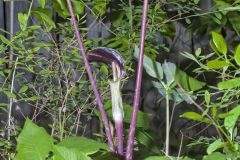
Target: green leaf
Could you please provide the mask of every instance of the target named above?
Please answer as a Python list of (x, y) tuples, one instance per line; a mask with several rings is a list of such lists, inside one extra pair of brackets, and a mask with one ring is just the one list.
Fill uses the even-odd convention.
[(16, 98), (16, 95), (15, 94), (10, 92), (11, 91), (3, 91), (5, 95), (6, 93), (7, 97), (12, 98)]
[(220, 148), (223, 148), (224, 146), (224, 142), (223, 142), (219, 139), (215, 141), (208, 146), (207, 150), (207, 154), (211, 154), (215, 151)]
[(97, 10), (98, 14), (101, 16), (105, 13), (107, 9), (107, 4), (111, 1), (109, 0), (103, 0), (105, 1), (101, 0), (93, 0), (94, 5), (94, 9)]
[(207, 118), (206, 118), (199, 114), (195, 112), (186, 112), (179, 117), (181, 117), (193, 120), (202, 122), (211, 124), (211, 120), (210, 120)]
[(38, 1), (42, 8), (45, 8), (45, 0), (38, 0)]
[(0, 38), (3, 43), (5, 43), (8, 47), (8, 45), (11, 46), (12, 46), (12, 44), (7, 38), (2, 35), (0, 35)]
[(143, 160), (172, 160), (172, 158), (171, 157), (163, 156), (150, 156), (152, 157), (148, 157)]
[[(154, 61), (148, 57), (149, 56), (144, 55), (143, 65), (145, 69), (145, 70), (148, 74), (150, 76), (156, 78), (160, 80), (163, 79), (163, 70), (161, 64), (155, 61)], [(138, 58), (139, 52), (139, 48), (135, 45), (135, 49), (134, 54), (135, 58), (139, 59)]]
[(36, 16), (36, 19), (37, 17), (39, 23), (43, 26), (46, 27), (46, 22), (49, 26), (50, 25), (51, 28), (49, 29), (54, 28), (56, 28), (55, 22), (52, 19), (51, 11), (48, 9), (44, 9), (36, 8), (32, 10), (31, 13)]
[(208, 69), (222, 69), (223, 67), (230, 66), (228, 65), (230, 64), (225, 61), (215, 60), (211, 60), (213, 61), (209, 61), (207, 64)]
[(233, 135), (233, 131), (237, 121), (240, 115), (240, 105), (237, 105), (237, 106), (232, 109), (232, 110), (228, 112), (229, 114), (229, 116), (225, 117), (224, 122), (224, 126), (228, 131), (231, 135), (231, 136)]
[(28, 19), (28, 15), (23, 13), (18, 13), (18, 19), (20, 26), (21, 30), (24, 31), (25, 31), (25, 30), (27, 26)]
[(148, 157), (143, 160), (193, 160), (193, 159), (186, 157), (184, 157), (182, 158), (183, 157), (179, 157), (175, 158), (177, 157), (167, 156), (150, 156), (152, 157)]
[(81, 150), (66, 147), (62, 146), (56, 146), (55, 144), (54, 149), (54, 156), (53, 160), (91, 160), (91, 158), (80, 151)]
[(35, 101), (41, 98), (38, 96), (31, 96), (33, 97), (22, 98), (18, 100), (21, 101)]
[(209, 105), (210, 103), (210, 94), (206, 89), (205, 92), (204, 96), (206, 104)]
[(225, 55), (226, 55), (227, 51), (227, 46), (225, 41), (223, 37), (221, 37), (223, 36), (215, 32), (212, 32), (212, 34), (213, 42), (219, 52)]
[[(229, 21), (233, 28), (237, 34), (239, 37), (240, 35), (240, 24), (238, 16), (239, 17), (240, 16), (239, 12), (233, 12), (229, 12), (227, 15)], [(238, 6), (238, 11), (240, 10), (240, 6), (238, 4), (237, 8)]]
[(204, 87), (207, 84), (204, 82), (202, 82), (196, 79), (191, 77), (192, 76), (189, 76), (183, 71), (177, 68), (175, 78), (178, 83), (182, 86), (184, 90), (189, 91), (195, 91), (200, 89)]
[[(69, 10), (66, 3), (66, 0), (54, 0), (53, 2), (53, 6), (55, 10), (61, 17), (65, 19), (70, 16)], [(74, 10), (74, 14), (77, 15), (81, 14), (82, 12), (83, 14), (84, 9), (86, 6), (87, 5), (83, 2), (78, 0), (71, 0)]]
[[(169, 98), (169, 99), (174, 101), (175, 102), (179, 103), (183, 101), (185, 101), (190, 104), (192, 103), (192, 100), (190, 98), (194, 99), (194, 97), (189, 97), (192, 96), (188, 94), (187, 96), (183, 91), (181, 91), (183, 90), (179, 88), (175, 88), (170, 90), (172, 91), (169, 93), (168, 92)], [(166, 90), (162, 84), (160, 82), (152, 81), (153, 86), (157, 89), (160, 94), (165, 97), (166, 95)]]
[(219, 89), (230, 89), (235, 88), (240, 86), (240, 78), (234, 78), (236, 79), (232, 79), (218, 83), (217, 85)]
[(215, 152), (207, 156), (204, 156), (203, 160), (226, 160), (227, 157), (225, 157), (227, 156), (219, 152)]
[(196, 57), (199, 57), (202, 51), (201, 48), (197, 48), (197, 50), (195, 52)]
[(26, 120), (26, 121), (22, 131), (21, 132), (17, 140), (17, 152), (16, 159), (19, 160), (45, 160), (49, 152), (52, 151), (53, 143), (53, 138), (49, 135), (47, 133), (42, 127), (39, 127), (33, 123), (32, 122), (31, 120), (27, 119)]
[(28, 86), (26, 85), (24, 85), (24, 87), (23, 85), (19, 91), (20, 95), (22, 93), (24, 93), (28, 90)]
[(108, 145), (104, 143), (99, 142), (94, 140), (83, 137), (68, 137), (61, 142), (56, 145), (58, 146), (65, 147), (69, 149), (75, 149), (81, 151), (83, 153), (88, 155), (93, 154), (100, 150), (100, 149), (109, 150)]
[(237, 64), (240, 65), (240, 43), (237, 47), (236, 52), (235, 50), (234, 58)]
[(162, 66), (163, 71), (167, 82), (167, 85), (170, 86), (175, 80), (176, 65), (172, 63), (168, 62), (165, 61)]

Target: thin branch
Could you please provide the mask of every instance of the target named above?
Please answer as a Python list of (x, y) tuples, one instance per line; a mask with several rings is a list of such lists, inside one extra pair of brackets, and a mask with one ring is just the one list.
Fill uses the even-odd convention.
[(82, 56), (86, 69), (89, 79), (90, 83), (91, 82), (94, 93), (96, 97), (97, 105), (98, 103), (99, 110), (101, 114), (103, 123), (104, 123), (106, 135), (108, 140), (109, 148), (110, 146), (111, 151), (115, 153), (115, 151), (112, 134), (111, 133), (110, 126), (106, 113), (104, 109), (103, 103), (98, 90), (97, 87), (97, 86), (92, 74), (91, 68), (87, 59), (87, 57), (84, 48), (83, 44), (78, 28), (76, 19), (74, 15), (74, 11), (71, 2), (71, 0), (67, 0), (68, 7), (70, 12), (73, 25), (75, 30), (75, 34), (77, 38), (78, 43), (80, 50), (80, 52)]
[[(190, 97), (182, 87), (179, 82), (176, 82), (176, 83), (178, 86), (183, 92), (191, 101), (193, 105), (195, 105), (203, 114), (205, 111), (205, 110), (191, 98), (191, 95)], [(207, 113), (206, 114), (207, 118), (209, 118), (212, 122), (212, 123), (216, 129), (217, 132), (219, 136), (222, 140), (224, 140), (221, 133), (221, 130), (218, 126), (213, 118)], [(226, 138), (228, 138), (227, 136)]]
[[(10, 140), (11, 134), (11, 128), (12, 130), (11, 125), (11, 118), (12, 120), (11, 116), (12, 112), (12, 107), (14, 100), (14, 98), (10, 98), (9, 106), (8, 115), (8, 140)], [(12, 75), (12, 79), (10, 88), (10, 92), (13, 93), (15, 79), (16, 69), (18, 60), (18, 56), (15, 61), (14, 69)]]
[(141, 33), (140, 46), (138, 62), (137, 75), (136, 85), (135, 90), (134, 102), (133, 107), (132, 116), (128, 138), (126, 156), (126, 160), (132, 160), (133, 158), (133, 149), (134, 141), (136, 126), (138, 112), (140, 96), (142, 79), (143, 61), (144, 51), (144, 47), (145, 37), (147, 18), (148, 0), (144, 0), (143, 11), (141, 29)]

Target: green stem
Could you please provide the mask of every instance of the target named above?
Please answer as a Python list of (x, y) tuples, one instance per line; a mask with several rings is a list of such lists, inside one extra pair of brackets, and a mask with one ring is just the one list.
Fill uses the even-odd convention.
[(169, 122), (170, 118), (168, 117), (170, 117), (169, 104), (169, 97), (168, 90), (166, 90), (166, 142), (165, 146), (166, 144), (165, 155), (168, 156), (169, 154), (169, 138), (170, 126)]

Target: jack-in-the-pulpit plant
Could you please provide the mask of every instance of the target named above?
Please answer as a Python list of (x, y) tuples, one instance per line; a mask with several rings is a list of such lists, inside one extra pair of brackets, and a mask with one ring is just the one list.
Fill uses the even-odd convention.
[(88, 57), (89, 61), (102, 62), (106, 64), (112, 68), (112, 80), (109, 81), (111, 93), (112, 107), (112, 112), (113, 118), (115, 125), (116, 133), (118, 142), (117, 153), (120, 157), (123, 157), (123, 123), (124, 113), (122, 99), (121, 90), (120, 92), (121, 85), (121, 81), (125, 73), (124, 68), (124, 62), (121, 56), (120, 57), (120, 53), (113, 49), (104, 47), (100, 47), (91, 51), (88, 55)]

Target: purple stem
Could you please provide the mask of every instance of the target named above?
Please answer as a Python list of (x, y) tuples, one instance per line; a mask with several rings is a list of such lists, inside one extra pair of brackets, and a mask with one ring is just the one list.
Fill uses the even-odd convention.
[(91, 68), (87, 59), (87, 57), (84, 48), (82, 40), (80, 36), (80, 35), (77, 24), (74, 14), (73, 8), (71, 2), (71, 0), (67, 0), (68, 7), (71, 15), (71, 17), (75, 31), (75, 35), (76, 35), (80, 50), (80, 52), (82, 56), (85, 66), (89, 79), (92, 85), (93, 91), (96, 97), (96, 99), (102, 118), (105, 128), (106, 135), (108, 140), (108, 144), (110, 148), (110, 149), (114, 154), (115, 152), (115, 151), (112, 134), (111, 135), (110, 125), (103, 105), (102, 100), (98, 91), (97, 86), (92, 74)]
[(144, 0), (143, 11), (142, 17), (141, 32), (140, 46), (138, 62), (137, 75), (136, 83), (134, 100), (132, 116), (130, 127), (129, 135), (128, 136), (127, 147), (126, 156), (126, 160), (132, 160), (133, 156), (133, 151), (134, 139), (136, 127), (137, 118), (139, 105), (140, 96), (142, 77), (143, 63), (144, 49), (144, 45), (146, 28), (147, 12), (148, 4), (148, 0)]
[(117, 133), (118, 143), (118, 148), (117, 152), (119, 156), (120, 159), (124, 158), (123, 157), (123, 125), (122, 121), (115, 121), (116, 135)]

